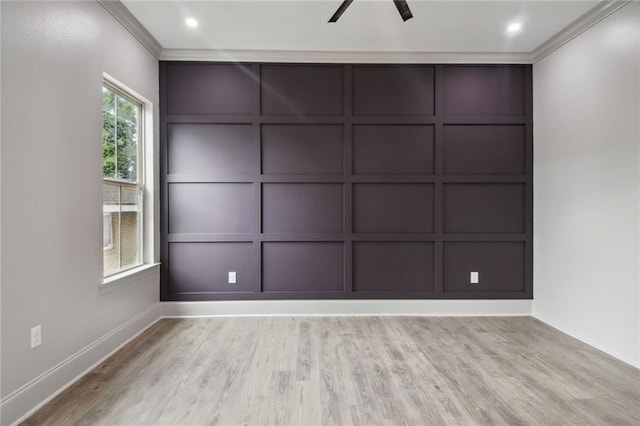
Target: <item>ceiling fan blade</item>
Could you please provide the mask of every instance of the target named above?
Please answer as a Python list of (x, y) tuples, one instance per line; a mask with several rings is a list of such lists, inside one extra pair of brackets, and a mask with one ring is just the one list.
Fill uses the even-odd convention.
[(410, 20), (413, 16), (407, 3), (407, 1), (403, 0), (394, 0), (394, 3), (398, 10), (402, 18), (405, 23), (409, 18)]
[(344, 0), (342, 3), (333, 15), (328, 22), (331, 23), (335, 23), (350, 5), (353, 1), (354, 0)]

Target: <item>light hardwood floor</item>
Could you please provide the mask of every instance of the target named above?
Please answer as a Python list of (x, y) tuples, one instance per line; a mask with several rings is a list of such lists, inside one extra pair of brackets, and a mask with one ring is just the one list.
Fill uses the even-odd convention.
[(29, 418), (26, 425), (166, 424), (269, 425), (447, 425), (451, 424), (640, 425), (640, 371), (561, 333), (530, 317), (470, 318), (375, 317), (268, 317), (248, 318), (163, 319)]

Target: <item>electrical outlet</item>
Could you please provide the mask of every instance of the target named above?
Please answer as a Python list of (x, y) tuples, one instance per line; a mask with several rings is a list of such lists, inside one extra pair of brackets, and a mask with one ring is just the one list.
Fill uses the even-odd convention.
[(41, 345), (42, 341), (42, 330), (41, 325), (38, 325), (38, 326), (31, 328), (31, 349), (33, 349)]
[(477, 272), (470, 272), (470, 283), (473, 284), (478, 284), (479, 282), (479, 273)]
[(236, 272), (229, 272), (228, 275), (228, 283), (231, 284), (236, 284), (237, 282), (237, 277)]

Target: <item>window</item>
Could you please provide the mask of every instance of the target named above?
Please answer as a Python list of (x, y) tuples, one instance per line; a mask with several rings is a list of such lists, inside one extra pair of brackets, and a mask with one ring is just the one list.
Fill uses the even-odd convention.
[(112, 214), (108, 213), (109, 214), (103, 214), (103, 250), (109, 250), (113, 249), (113, 237), (112, 218)]
[(102, 114), (103, 128), (102, 137), (103, 159), (103, 274), (107, 277), (141, 265), (143, 261), (143, 198), (144, 184), (142, 163), (144, 103), (105, 80), (102, 90), (103, 99)]

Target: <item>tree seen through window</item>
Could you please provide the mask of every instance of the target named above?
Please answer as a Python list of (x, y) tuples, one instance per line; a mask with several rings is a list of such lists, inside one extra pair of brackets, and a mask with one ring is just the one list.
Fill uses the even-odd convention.
[(107, 88), (103, 87), (103, 160), (103, 177), (121, 179), (133, 182), (137, 180), (137, 169), (139, 106), (120, 96)]

